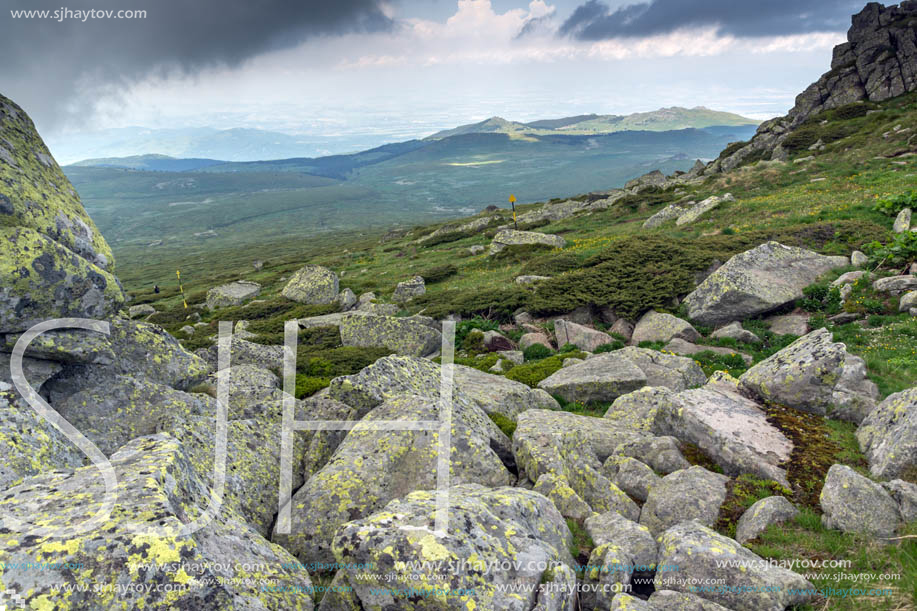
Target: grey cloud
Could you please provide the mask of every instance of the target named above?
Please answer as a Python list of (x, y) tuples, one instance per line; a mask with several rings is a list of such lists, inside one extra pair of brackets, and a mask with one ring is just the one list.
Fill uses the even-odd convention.
[(806, 33), (820, 31), (844, 31), (849, 27), (851, 15), (863, 7), (863, 2), (854, 0), (656, 0), (628, 5), (614, 9), (599, 0), (590, 0), (575, 9), (573, 13), (561, 26), (558, 33), (585, 40), (599, 40), (613, 38), (638, 37), (668, 33), (683, 27), (717, 26), (722, 33), (743, 37), (754, 37)]
[[(262, 52), (293, 46), (309, 37), (391, 29), (395, 25), (380, 9), (380, 0), (66, 0), (13, 0), (6, 2), (0, 15), (0, 90), (25, 107), (42, 124), (51, 125), (92, 111), (95, 101), (153, 73), (176, 68), (189, 74), (212, 65), (235, 65)], [(146, 10), (145, 19), (92, 19), (86, 20), (14, 19), (8, 10), (59, 10), (63, 6), (75, 10)]]

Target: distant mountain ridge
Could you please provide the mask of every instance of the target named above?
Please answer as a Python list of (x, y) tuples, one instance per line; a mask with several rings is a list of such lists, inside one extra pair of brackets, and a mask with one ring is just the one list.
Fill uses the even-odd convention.
[(554, 135), (594, 135), (615, 133), (623, 131), (670, 131), (692, 128), (702, 128), (716, 126), (736, 126), (757, 125), (759, 121), (732, 113), (712, 110), (702, 106), (686, 108), (676, 106), (653, 111), (626, 115), (605, 115), (591, 114), (533, 121), (527, 123), (511, 121), (495, 116), (478, 123), (469, 124), (438, 132), (428, 137), (427, 140), (436, 140), (454, 136), (475, 133), (504, 133), (514, 137), (524, 137)]

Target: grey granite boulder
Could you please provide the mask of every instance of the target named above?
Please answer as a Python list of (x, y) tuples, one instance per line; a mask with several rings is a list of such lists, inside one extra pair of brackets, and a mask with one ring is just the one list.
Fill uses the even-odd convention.
[(901, 295), (911, 291), (917, 290), (917, 276), (913, 275), (900, 275), (881, 278), (873, 282), (873, 287), (875, 291), (888, 293), (892, 295)]
[(206, 298), (206, 305), (208, 309), (214, 309), (241, 305), (247, 301), (259, 295), (261, 290), (261, 285), (257, 283), (248, 281), (239, 281), (211, 288), (207, 293)]
[(763, 408), (740, 393), (735, 379), (719, 372), (704, 387), (679, 393), (660, 406), (656, 414), (654, 430), (657, 434), (673, 436), (683, 441), (697, 445), (728, 473), (735, 475), (751, 473), (765, 479), (770, 479), (789, 487), (784, 465), (789, 461), (793, 447), (792, 442), (778, 429), (769, 423)]
[(420, 276), (415, 276), (410, 279), (398, 283), (392, 295), (392, 300), (398, 303), (403, 303), (425, 294), (426, 290), (424, 278)]
[(558, 346), (561, 347), (568, 344), (572, 344), (582, 350), (593, 352), (600, 346), (612, 343), (614, 340), (610, 335), (573, 322), (562, 319), (555, 320), (555, 334)]
[(630, 342), (635, 345), (645, 341), (654, 341), (667, 342), (675, 337), (689, 341), (696, 341), (702, 337), (690, 323), (667, 313), (662, 313), (650, 310), (636, 323)]
[(882, 482), (881, 485), (891, 496), (897, 504), (902, 520), (905, 524), (913, 522), (917, 519), (917, 484), (915, 484), (898, 479), (887, 482)]
[(682, 454), (678, 440), (670, 436), (656, 436), (654, 437), (636, 437), (623, 441), (615, 447), (613, 455), (607, 460), (613, 460), (615, 456), (627, 456), (635, 458), (648, 465), (656, 472), (666, 475), (682, 469), (686, 469), (691, 466)]
[(887, 396), (862, 422), (856, 433), (859, 443), (869, 462), (871, 474), (878, 477), (887, 478), (901, 477), (917, 463), (917, 387)]
[(729, 338), (746, 343), (760, 343), (761, 339), (751, 331), (745, 330), (739, 322), (732, 322), (712, 332), (710, 337), (715, 338)]
[(822, 523), (827, 528), (832, 528), (847, 532), (861, 533), (879, 537), (891, 537), (895, 535), (901, 522), (901, 517), (897, 504), (890, 494), (880, 485), (859, 474), (845, 465), (835, 464), (829, 470), (820, 497), (820, 504), (823, 512)]
[(780, 567), (770, 566), (768, 562), (742, 546), (734, 540), (721, 535), (695, 521), (686, 521), (670, 528), (659, 536), (659, 564), (678, 567), (678, 572), (658, 572), (655, 578), (655, 590), (672, 590), (691, 593), (693, 580), (723, 580), (727, 588), (704, 588), (692, 593), (730, 609), (740, 609), (748, 611), (775, 611), (815, 601), (814, 586), (801, 575)]
[[(490, 488), (467, 484), (449, 488), (449, 534), (443, 538), (434, 534), (437, 498), (434, 491), (416, 491), (387, 504), (382, 511), (348, 522), (335, 534), (332, 546), (335, 560), (342, 565), (364, 609), (418, 609), (439, 610), (476, 609), (504, 609), (508, 611), (528, 611), (536, 605), (539, 583), (547, 582), (547, 567), (570, 567), (574, 562), (568, 551), (571, 535), (562, 517), (549, 500), (537, 493), (516, 488)], [(411, 593), (411, 589), (424, 591), (461, 591), (462, 595), (438, 596)], [(573, 600), (576, 590), (570, 590), (566, 597)]]
[(603, 473), (623, 491), (638, 502), (645, 502), (650, 490), (660, 482), (661, 478), (648, 466), (635, 458), (622, 456), (612, 456), (603, 464)]
[(604, 415), (604, 418), (611, 420), (623, 427), (648, 433), (653, 431), (656, 414), (660, 406), (670, 403), (676, 392), (664, 387), (647, 386), (616, 398)]
[(538, 387), (553, 395), (558, 395), (569, 401), (593, 402), (598, 401), (611, 401), (620, 396), (642, 387), (647, 383), (646, 374), (632, 361), (618, 351), (602, 354), (571, 367), (562, 368), (539, 383)]
[(560, 236), (536, 232), (505, 229), (498, 232), (493, 239), (491, 244), (489, 253), (492, 255), (498, 253), (508, 246), (540, 245), (552, 248), (562, 248), (566, 245), (566, 241)]
[(904, 208), (898, 214), (893, 224), (893, 231), (896, 233), (903, 233), (911, 229), (912, 210), (909, 208)]
[(861, 360), (848, 354), (844, 344), (833, 342), (831, 333), (823, 328), (810, 333), (746, 371), (740, 378), (741, 388), (760, 399), (818, 415), (825, 415), (837, 405), (846, 406), (845, 411), (851, 419), (862, 413), (861, 418), (872, 410), (879, 390), (866, 376), (866, 371)]
[(712, 527), (716, 523), (720, 507), (726, 498), (728, 477), (711, 472), (698, 465), (669, 474), (662, 478), (658, 484), (651, 489), (641, 512), (639, 522), (647, 527), (654, 535), (658, 535), (670, 527), (685, 521), (696, 520), (701, 524)]
[(337, 274), (327, 268), (316, 265), (307, 265), (296, 272), (282, 291), (283, 297), (299, 303), (313, 305), (321, 305), (332, 304), (337, 300), (339, 293), (339, 282)]
[(827, 257), (800, 248), (785, 246), (776, 242), (769, 242), (733, 257), (714, 272), (683, 300), (690, 319), (706, 325), (717, 325), (748, 318), (768, 312), (802, 297), (804, 288), (814, 282), (823, 274), (834, 268), (845, 266), (850, 262), (846, 257)]
[(385, 347), (398, 354), (412, 356), (427, 356), (435, 353), (442, 348), (442, 335), (439, 331), (412, 318), (403, 318), (370, 314), (345, 317), (341, 320), (340, 329), (342, 342), (345, 346), (368, 347)]
[(771, 525), (783, 523), (794, 518), (800, 511), (787, 499), (782, 496), (772, 496), (757, 501), (743, 513), (736, 525), (736, 541), (742, 544), (756, 538)]
[(650, 596), (648, 600), (651, 609), (662, 611), (731, 611), (728, 609), (712, 601), (706, 600), (694, 594), (687, 592), (678, 592), (671, 590), (656, 590)]

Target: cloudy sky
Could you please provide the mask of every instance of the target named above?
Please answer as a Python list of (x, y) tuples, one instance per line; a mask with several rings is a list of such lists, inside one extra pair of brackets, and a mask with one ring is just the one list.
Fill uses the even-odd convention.
[(864, 2), (841, 0), (524, 0), (160, 0), (25, 0), (7, 0), (3, 9), (48, 9), (147, 10), (146, 19), (24, 19), (0, 12), (0, 91), (25, 107), (46, 136), (123, 126), (166, 127), (255, 127), (300, 134), (362, 131), (388, 140), (419, 135), (496, 115), (521, 121), (583, 113), (625, 113), (675, 105), (702, 105), (764, 119), (787, 111), (798, 92), (828, 69), (832, 46), (843, 41), (851, 16)]

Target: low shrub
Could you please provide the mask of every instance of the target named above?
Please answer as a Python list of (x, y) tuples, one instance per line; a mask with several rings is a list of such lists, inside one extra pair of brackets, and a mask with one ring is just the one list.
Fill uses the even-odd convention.
[(535, 361), (547, 358), (553, 355), (553, 351), (547, 347), (541, 344), (533, 344), (523, 350), (524, 361)]
[(488, 414), (489, 417), (507, 437), (512, 438), (517, 425), (516, 422), (500, 413), (493, 412)]
[(917, 209), (917, 190), (911, 190), (893, 197), (879, 199), (873, 207), (874, 210), (890, 216), (895, 216), (900, 213), (903, 209), (908, 208)]
[(442, 266), (433, 267), (419, 274), (424, 278), (425, 284), (434, 284), (442, 281), (452, 276), (456, 275), (458, 271), (455, 265), (451, 264), (440, 265)]

